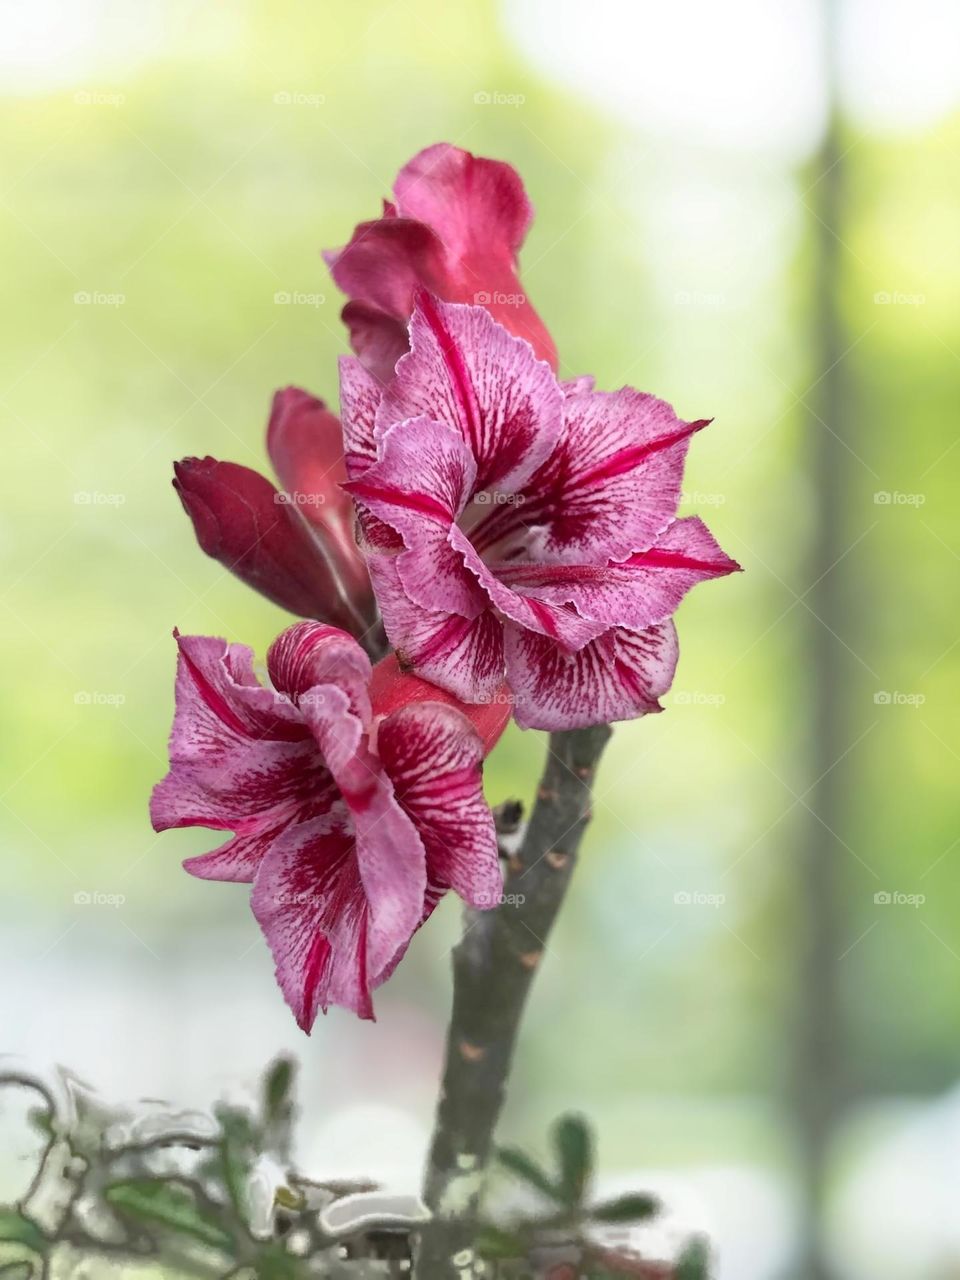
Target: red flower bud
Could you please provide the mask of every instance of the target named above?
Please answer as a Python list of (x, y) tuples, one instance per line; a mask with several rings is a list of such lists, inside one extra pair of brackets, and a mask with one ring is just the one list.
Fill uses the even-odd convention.
[(368, 631), (376, 616), (369, 581), (357, 573), (355, 547), (352, 560), (342, 549), (342, 541), (306, 520), (298, 506), (290, 502), (265, 477), (245, 466), (210, 458), (186, 458), (175, 464), (174, 486), (193, 524), (202, 550), (271, 601), (299, 616), (316, 618), (344, 628), (359, 637)]

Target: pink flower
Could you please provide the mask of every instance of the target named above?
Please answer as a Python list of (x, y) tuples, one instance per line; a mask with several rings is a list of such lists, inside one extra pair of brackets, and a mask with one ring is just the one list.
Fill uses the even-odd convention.
[(265, 477), (247, 467), (210, 458), (186, 458), (176, 464), (174, 485), (191, 520), (202, 549), (253, 588), (298, 616), (314, 617), (343, 627), (360, 637), (374, 626), (377, 615), (368, 573), (355, 543), (353, 503), (339, 485), (346, 479), (340, 422), (319, 399), (293, 386), (275, 393), (267, 433), (267, 448), (285, 492), (281, 494)]
[(556, 349), (547, 330), (521, 290), (516, 259), (534, 215), (519, 175), (506, 163), (479, 157), (444, 142), (421, 151), (401, 169), (394, 187), (395, 202), (385, 202), (381, 218), (358, 225), (345, 248), (325, 254), (335, 282), (351, 299), (342, 312), (354, 350), (378, 381), (388, 381), (400, 356), (408, 349), (407, 324), (419, 286), (448, 301), (481, 304), (512, 333), (529, 341), (537, 356), (557, 368)]
[(671, 617), (686, 592), (699, 581), (732, 572), (740, 566), (724, 554), (700, 519), (675, 517), (688, 439), (707, 422), (683, 422), (664, 401), (628, 388), (612, 393), (593, 391), (591, 378), (561, 385), (527, 343), (507, 332), (483, 307), (446, 304), (421, 293), (410, 326), (411, 349), (384, 390), (352, 356), (341, 360), (341, 394), (350, 491), (360, 506), (370, 570), (388, 635), (402, 663), (466, 701), (487, 699), (506, 677), (516, 697), (515, 718), (526, 727), (557, 729), (629, 718), (654, 710), (673, 679), (678, 645)]
[(390, 976), (416, 930), (449, 887), (476, 908), (496, 905), (502, 888), (494, 823), (480, 785), (482, 761), (510, 718), (507, 698), (483, 707), (466, 707), (386, 660), (374, 671), (361, 647), (344, 632), (313, 622), (300, 622), (282, 633), (269, 650), (267, 666), (273, 688), (262, 687), (254, 674), (252, 650), (214, 638), (180, 636), (169, 774), (154, 788), (150, 812), (155, 830), (200, 825), (234, 833), (221, 847), (184, 863), (188, 871), (203, 879), (252, 883), (252, 908), (273, 953), (279, 985), (300, 1026), (308, 1033), (319, 1009), (335, 1003), (372, 1018), (371, 991)]

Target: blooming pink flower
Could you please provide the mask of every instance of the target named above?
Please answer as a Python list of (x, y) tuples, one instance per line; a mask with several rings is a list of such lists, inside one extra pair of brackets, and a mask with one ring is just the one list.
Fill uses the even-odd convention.
[(511, 332), (529, 341), (537, 355), (556, 369), (556, 349), (547, 330), (521, 290), (516, 257), (532, 221), (533, 211), (518, 173), (506, 163), (480, 157), (443, 142), (421, 151), (401, 169), (394, 187), (394, 202), (385, 201), (381, 218), (358, 225), (345, 248), (325, 254), (335, 282), (351, 299), (342, 312), (354, 350), (377, 380), (386, 382), (408, 345), (407, 324), (419, 286), (445, 300), (482, 305)]
[(267, 665), (273, 689), (262, 686), (254, 675), (251, 649), (206, 636), (180, 637), (169, 773), (154, 789), (150, 811), (155, 830), (198, 825), (234, 833), (225, 845), (184, 863), (188, 871), (203, 879), (252, 882), (252, 907), (273, 953), (279, 984), (302, 1029), (309, 1032), (319, 1009), (335, 1003), (372, 1018), (371, 991), (392, 973), (414, 933), (449, 887), (476, 908), (495, 906), (502, 888), (494, 824), (481, 787), (481, 762), (510, 718), (506, 697), (483, 707), (467, 707), (384, 659), (374, 674), (362, 648), (344, 632), (313, 622), (300, 622), (282, 633), (269, 650)]
[(523, 726), (556, 729), (629, 718), (660, 708), (657, 700), (670, 686), (678, 656), (672, 615), (685, 593), (697, 582), (737, 570), (699, 518), (676, 518), (684, 460), (690, 436), (707, 422), (682, 422), (665, 402), (628, 388), (612, 393), (593, 391), (591, 378), (562, 385), (526, 342), (510, 334), (481, 306), (447, 304), (421, 293), (410, 326), (411, 349), (383, 389), (355, 357), (341, 360), (341, 396), (350, 491), (360, 506), (370, 570), (388, 635), (403, 664), (465, 700), (485, 700), (506, 677), (516, 697), (515, 716)]
[(175, 486), (204, 551), (272, 601), (300, 616), (313, 617), (344, 627), (359, 637), (369, 632), (377, 616), (368, 573), (355, 543), (353, 502), (339, 485), (346, 479), (340, 421), (319, 399), (293, 386), (275, 393), (267, 433), (267, 449), (285, 492), (279, 492), (265, 477), (247, 467), (210, 458), (186, 458), (175, 465)]

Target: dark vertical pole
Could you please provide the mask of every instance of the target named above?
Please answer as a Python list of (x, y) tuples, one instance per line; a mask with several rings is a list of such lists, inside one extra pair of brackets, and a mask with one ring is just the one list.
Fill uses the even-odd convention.
[(836, 85), (837, 0), (823, 0), (823, 53), (829, 117), (808, 198), (813, 216), (814, 256), (812, 311), (815, 388), (808, 397), (807, 460), (815, 506), (809, 569), (810, 590), (807, 641), (812, 687), (808, 760), (809, 804), (799, 864), (798, 973), (794, 1101), (799, 1139), (802, 1239), (796, 1274), (799, 1280), (830, 1280), (832, 1273), (825, 1252), (823, 1227), (830, 1144), (841, 1102), (844, 1049), (838, 973), (842, 948), (844, 849), (829, 832), (842, 830), (845, 803), (838, 771), (831, 768), (846, 750), (843, 677), (844, 659), (837, 636), (845, 633), (845, 566), (835, 564), (844, 549), (844, 512), (850, 487), (850, 455), (840, 440), (850, 432), (843, 354), (846, 347), (839, 301), (845, 213), (845, 173), (839, 131)]

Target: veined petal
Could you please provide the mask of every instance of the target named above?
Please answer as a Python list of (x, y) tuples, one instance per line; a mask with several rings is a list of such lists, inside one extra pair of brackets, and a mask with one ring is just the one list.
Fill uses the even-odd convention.
[(563, 396), (549, 366), (536, 359), (530, 347), (494, 321), (484, 307), (446, 304), (421, 292), (410, 324), (411, 350), (399, 363), (394, 378), (384, 391), (376, 421), (376, 435), (381, 436), (395, 423), (409, 418), (428, 417), (457, 428), (470, 449), (477, 464), (477, 488), (511, 490), (521, 487), (553, 451), (561, 433)]
[(495, 571), (481, 559), (468, 539), (459, 528), (453, 527), (449, 534), (450, 545), (458, 552), (467, 568), (474, 576), (491, 604), (506, 618), (519, 625), (548, 637), (570, 650), (576, 650), (601, 634), (608, 624), (583, 617), (563, 600), (522, 594), (514, 589), (505, 579), (505, 575)]
[(398, 804), (390, 780), (377, 756), (371, 751), (360, 719), (352, 713), (346, 692), (329, 683), (308, 691), (299, 701), (300, 710), (311, 729), (350, 814), (355, 833), (357, 865), (369, 908), (368, 959), (370, 974), (377, 975), (389, 966), (421, 922), (423, 898), (426, 888), (426, 863), (423, 845), (412, 822)]
[(259, 867), (250, 902), (275, 959), (277, 981), (300, 1027), (309, 1034), (319, 1010), (336, 1003), (354, 1011), (362, 1018), (374, 1018), (370, 991), (377, 978), (369, 969), (367, 940), (369, 909), (357, 862), (353, 832), (346, 816), (339, 811), (290, 828)]
[(356, 479), (377, 459), (377, 449), (374, 433), (374, 422), (382, 394), (382, 388), (357, 357), (343, 356), (339, 358), (340, 396), (346, 470), (349, 478)]
[(678, 419), (668, 403), (628, 388), (613, 393), (586, 391), (567, 395), (563, 434), (556, 450), (530, 483), (513, 510), (493, 510), (474, 532), (476, 544), (483, 550), (504, 539), (519, 520), (537, 530), (528, 543), (531, 558), (549, 563), (599, 563), (605, 560), (620, 560), (650, 545), (675, 514), (681, 490), (683, 467), (690, 437), (708, 423), (704, 420), (690, 423)]
[(671, 620), (640, 633), (614, 628), (572, 655), (544, 637), (507, 625), (505, 638), (508, 678), (516, 697), (515, 716), (521, 727), (560, 730), (633, 718), (662, 709), (657, 701), (670, 687), (678, 656), (676, 632)]
[(503, 887), (494, 821), (483, 794), (482, 781), (483, 744), (465, 717), (451, 706), (419, 701), (396, 711), (384, 719), (378, 727), (378, 753), (393, 782), (398, 801), (414, 823), (426, 850), (428, 881), (433, 895), (452, 887), (469, 905), (483, 909), (497, 905)]
[(503, 684), (504, 670), (502, 624), (490, 610), (471, 619), (444, 611), (429, 611), (412, 602), (399, 580), (396, 557), (371, 556), (368, 564), (383, 616), (386, 631), (402, 668), (413, 668), (428, 681), (434, 682), (466, 702), (487, 702), (497, 694)]
[(370, 704), (368, 688), (372, 672), (370, 660), (359, 644), (348, 634), (336, 628), (312, 622), (302, 622), (287, 629), (275, 640), (268, 651), (267, 664), (271, 679), (276, 689), (289, 695), (295, 704), (314, 687), (332, 684), (348, 694), (350, 711), (365, 727), (370, 721)]
[(687, 517), (671, 522), (652, 548), (622, 561), (604, 565), (515, 562), (491, 565), (491, 570), (506, 587), (531, 600), (547, 602), (556, 607), (571, 604), (582, 617), (603, 624), (642, 630), (672, 615), (687, 592), (699, 582), (734, 572), (740, 567), (723, 552), (699, 517)]
[(176, 711), (170, 739), (170, 770), (151, 796), (151, 818), (156, 831), (196, 825), (235, 832), (236, 838), (209, 854), (188, 861), (186, 869), (204, 879), (250, 880), (271, 839), (287, 824), (325, 811), (333, 801), (333, 779), (318, 755), (314, 741), (294, 709), (286, 700), (255, 683), (250, 649), (211, 637), (178, 637), (179, 652), (176, 685)]
[(466, 719), (482, 741), (484, 754), (489, 754), (501, 736), (512, 716), (512, 698), (506, 683), (486, 703), (465, 703), (446, 690), (421, 678), (413, 672), (401, 669), (395, 653), (390, 653), (374, 667), (370, 688), (370, 694), (374, 717), (384, 717), (412, 703), (439, 702), (454, 708)]
[(473, 619), (487, 607), (487, 599), (449, 541), (450, 530), (465, 505), (475, 482), (476, 468), (465, 443), (455, 429), (427, 418), (417, 418), (395, 424), (380, 440), (380, 459), (346, 487), (366, 511), (401, 534), (404, 548), (397, 556), (398, 576), (411, 601), (429, 610), (445, 610)]

